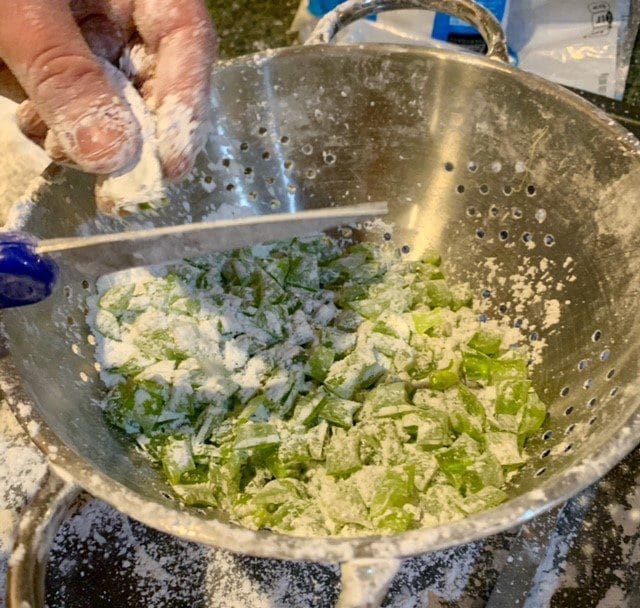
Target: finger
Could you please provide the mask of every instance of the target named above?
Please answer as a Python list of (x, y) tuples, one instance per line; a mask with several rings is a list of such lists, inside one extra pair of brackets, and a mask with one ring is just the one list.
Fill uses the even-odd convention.
[(173, 0), (136, 0), (134, 12), (134, 20), (138, 30), (151, 52), (156, 54), (157, 61), (150, 92), (157, 109), (159, 152), (166, 177), (176, 179), (183, 177), (191, 168), (197, 154), (203, 146), (208, 132), (208, 120), (211, 70), (215, 55), (215, 35), (204, 4), (199, 0), (184, 0), (178, 4)]
[(105, 76), (102, 66), (87, 45), (75, 23), (65, 0), (28, 0), (18, 3), (7, 0), (0, 0), (0, 54), (22, 85), (44, 121), (53, 131), (63, 149), (72, 160), (85, 170), (94, 173), (110, 173), (132, 162), (139, 152), (141, 145), (139, 126), (125, 103)]
[(23, 134), (33, 140), (40, 145), (43, 145), (47, 132), (48, 128), (40, 116), (34, 104), (29, 99), (20, 104), (16, 112), (17, 123)]

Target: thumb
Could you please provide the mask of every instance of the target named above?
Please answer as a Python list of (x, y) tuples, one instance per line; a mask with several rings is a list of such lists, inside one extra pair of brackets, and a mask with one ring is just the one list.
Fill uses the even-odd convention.
[(70, 159), (87, 172), (104, 174), (113, 172), (132, 162), (142, 148), (139, 126), (127, 105), (107, 78), (99, 61), (90, 50), (75, 22), (68, 5), (64, 0), (27, 0), (19, 3), (8, 0), (0, 0), (0, 55), (33, 101), (40, 115)]

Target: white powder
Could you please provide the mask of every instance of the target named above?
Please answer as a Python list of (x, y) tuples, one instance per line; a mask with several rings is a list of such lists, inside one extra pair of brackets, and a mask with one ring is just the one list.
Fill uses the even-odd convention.
[(558, 324), (560, 320), (560, 301), (554, 299), (544, 301), (545, 316), (543, 320), (542, 325), (543, 329), (547, 329), (554, 325)]

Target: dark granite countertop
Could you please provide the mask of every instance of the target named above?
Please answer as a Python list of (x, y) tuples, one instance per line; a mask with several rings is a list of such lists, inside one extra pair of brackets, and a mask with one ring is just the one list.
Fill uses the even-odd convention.
[[(393, 585), (385, 605), (397, 607), (464, 607), (499, 606), (607, 608), (640, 607), (640, 452), (638, 448), (602, 480), (561, 507), (536, 519), (528, 526), (469, 545), (408, 560)], [(202, 606), (283, 607), (332, 606), (337, 596), (338, 574), (335, 567), (279, 562), (239, 556), (177, 540), (129, 519), (97, 500), (84, 498), (56, 536), (47, 576), (47, 606), (69, 608), (119, 606), (138, 606), (182, 608)], [(288, 29), (298, 6), (298, 0), (235, 0), (231, 2), (207, 0), (220, 36), (220, 57), (227, 58), (294, 42)], [(625, 95), (626, 103), (640, 106), (640, 44), (637, 40)], [(24, 501), (24, 495), (7, 496), (5, 502), (18, 508)], [(11, 449), (23, 449), (26, 439), (17, 436)]]

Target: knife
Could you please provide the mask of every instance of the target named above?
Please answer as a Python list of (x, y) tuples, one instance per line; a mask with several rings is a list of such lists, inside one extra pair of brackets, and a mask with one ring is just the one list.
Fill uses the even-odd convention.
[(355, 205), (298, 211), (294, 213), (270, 214), (133, 231), (97, 235), (88, 237), (75, 237), (38, 240), (30, 234), (18, 232), (0, 233), (0, 309), (36, 303), (48, 297), (53, 291), (58, 273), (58, 262), (73, 266), (88, 277), (93, 278), (127, 268), (165, 263), (213, 252), (225, 251), (257, 244), (312, 235), (331, 228), (375, 218), (388, 212), (387, 202), (375, 202)]

